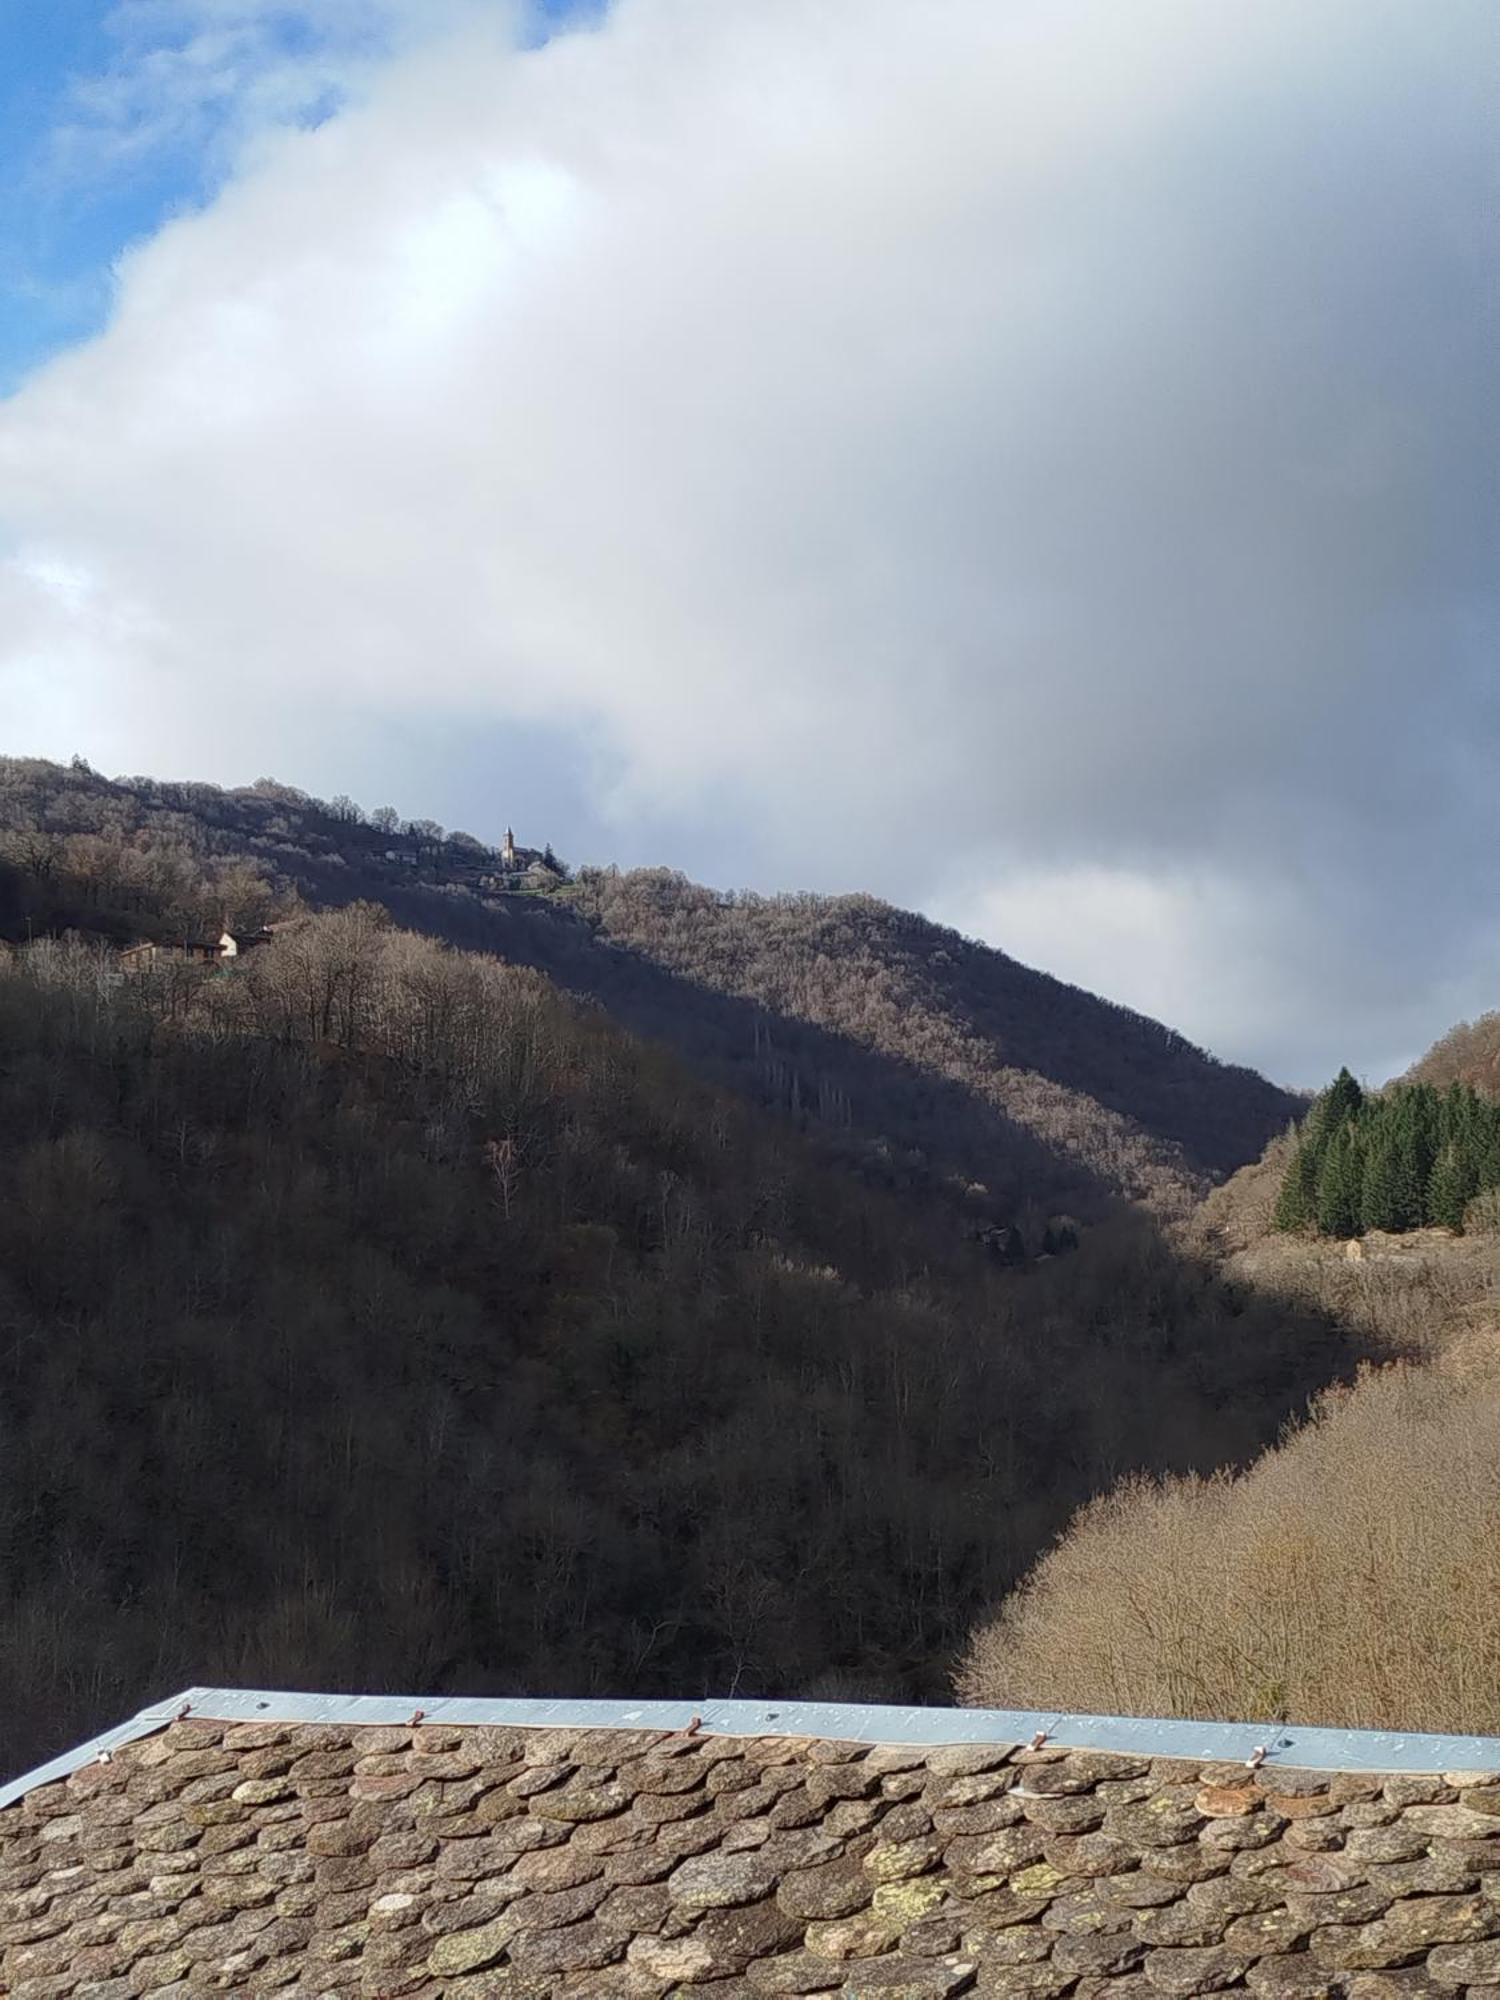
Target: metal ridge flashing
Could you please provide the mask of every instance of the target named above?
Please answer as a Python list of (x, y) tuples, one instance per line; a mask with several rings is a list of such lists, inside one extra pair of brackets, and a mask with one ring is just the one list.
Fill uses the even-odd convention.
[(420, 1710), (424, 1722), (454, 1726), (680, 1730), (694, 1724), (706, 1734), (809, 1737), (906, 1747), (1030, 1742), (1041, 1732), (1048, 1746), (1210, 1761), (1265, 1761), (1306, 1768), (1424, 1772), (1500, 1769), (1500, 1738), (1305, 1727), (1270, 1723), (1216, 1722), (1027, 1711), (762, 1700), (691, 1701), (328, 1695), (199, 1689), (188, 1691), (194, 1714), (215, 1719), (404, 1724)]
[(0, 1785), (0, 1810), (12, 1804), (33, 1790), (71, 1775), (88, 1764), (107, 1760), (115, 1749), (159, 1730), (178, 1717), (191, 1697), (185, 1693), (153, 1703), (125, 1722), (59, 1755), (42, 1766)]
[(1473, 1736), (1022, 1711), (759, 1700), (646, 1701), (501, 1697), (352, 1695), (278, 1691), (192, 1688), (153, 1704), (128, 1721), (0, 1787), (0, 1808), (183, 1716), (216, 1721), (401, 1726), (413, 1721), (452, 1726), (678, 1731), (694, 1726), (709, 1735), (795, 1736), (905, 1747), (1030, 1743), (1040, 1735), (1049, 1748), (1083, 1749), (1129, 1755), (1334, 1770), (1409, 1773), (1500, 1771), (1500, 1738)]

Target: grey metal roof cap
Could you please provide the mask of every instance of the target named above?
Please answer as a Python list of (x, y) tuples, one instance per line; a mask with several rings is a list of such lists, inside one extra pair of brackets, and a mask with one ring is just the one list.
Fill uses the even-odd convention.
[(996, 1743), (1026, 1744), (1041, 1735), (1049, 1746), (1161, 1757), (1332, 1770), (1417, 1773), (1500, 1771), (1500, 1737), (1339, 1729), (1247, 1722), (1215, 1722), (1026, 1711), (757, 1700), (649, 1701), (446, 1696), (383, 1696), (192, 1688), (152, 1704), (128, 1721), (0, 1787), (0, 1808), (186, 1715), (205, 1720), (368, 1725), (440, 1724), (470, 1726), (676, 1731), (694, 1724), (706, 1733), (739, 1736), (782, 1735), (914, 1747)]

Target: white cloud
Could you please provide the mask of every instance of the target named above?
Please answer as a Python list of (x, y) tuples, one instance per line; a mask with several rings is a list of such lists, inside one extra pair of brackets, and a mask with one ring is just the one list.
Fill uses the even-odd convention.
[(131, 170), (162, 148), (202, 152), (205, 175), (210, 181), (229, 168), (246, 142), (277, 128), (326, 114), (360, 88), (381, 64), (456, 21), (475, 0), (117, 0), (103, 15), (114, 53), (105, 71), (75, 78), (49, 148), (49, 178), (73, 181)]
[[(998, 870), (988, 879), (970, 882), (936, 904), (931, 914), (968, 934), (994, 939), (1016, 958), (1161, 1020), (1224, 1054), (1249, 1053), (1288, 1085), (1320, 1088), (1344, 1061), (1354, 1061), (1369, 1083), (1381, 1084), (1406, 1067), (1434, 1037), (1434, 1023), (1455, 1021), (1486, 1009), (1484, 972), (1446, 980), (1429, 965), (1407, 968), (1392, 962), (1389, 937), (1381, 926), (1327, 911), (1251, 858), (1241, 868), (1168, 863), (1153, 874), (1101, 864)], [(1474, 955), (1492, 980), (1500, 962), (1500, 930), (1491, 925)]]
[[(1387, 0), (1017, 0), (619, 1), (602, 26), (522, 52), (512, 13), (476, 5), (431, 21), (317, 131), (267, 131), (209, 210), (171, 225), (126, 263), (109, 332), (37, 376), (0, 414), (0, 515), (17, 544), (94, 585), (82, 609), (18, 568), (5, 586), (26, 659), (56, 662), (47, 716), (32, 723), (109, 763), (223, 771), (231, 751), (264, 768), (298, 713), (388, 716), (397, 791), (400, 729), (429, 714), (575, 727), (620, 830), (700, 824), (748, 879), (865, 885), (941, 907), (1039, 962), (1071, 969), (1071, 907), (1094, 912), (1089, 983), (1138, 998), (1236, 1055), (1322, 1059), (1309, 1017), (1342, 1007), (1355, 1060), (1475, 968), (1471, 905), (1495, 825), (1489, 777), (1472, 746), (1494, 729), (1493, 460), (1477, 414), (1494, 388), (1488, 198), (1490, 7)], [(1386, 934), (1390, 995), (1370, 992), (1372, 921)], [(294, 774), (340, 787), (336, 740)]]

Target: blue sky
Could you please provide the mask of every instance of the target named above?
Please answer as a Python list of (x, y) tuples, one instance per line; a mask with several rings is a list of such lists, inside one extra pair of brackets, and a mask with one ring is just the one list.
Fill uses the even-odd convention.
[[(149, 238), (172, 215), (209, 199), (229, 168), (249, 96), (281, 67), (295, 78), (278, 114), (284, 122), (312, 123), (334, 111), (342, 92), (328, 74), (351, 62), (379, 57), (388, 39), (383, 0), (281, 5), (275, 0), (245, 0), (233, 34), (223, 35), (221, 56), (185, 94), (178, 86), (191, 45), (217, 10), (206, 0), (0, 0), (0, 345), (0, 396), (8, 393), (53, 353), (100, 330), (109, 317), (114, 260), (131, 245)], [(539, 40), (563, 21), (597, 11), (596, 0), (529, 0)]]
[(101, 279), (116, 248), (152, 226), (182, 184), (181, 164), (130, 188), (83, 187), (68, 196), (50, 186), (46, 159), (49, 137), (66, 113), (70, 77), (102, 71), (113, 55), (99, 0), (55, 0), (45, 9), (7, 0), (0, 65), (0, 185), (5, 192), (0, 221), (0, 277), (7, 301), (0, 323), (0, 385), (9, 386), (34, 362), (97, 322), (108, 291)]

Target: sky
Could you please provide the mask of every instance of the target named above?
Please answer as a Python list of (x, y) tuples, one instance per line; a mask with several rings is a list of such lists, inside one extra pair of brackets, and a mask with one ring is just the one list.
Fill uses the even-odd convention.
[(574, 860), (671, 865), (721, 886), (872, 890), (1134, 1007), (1286, 1082), (1320, 1083), (1343, 1061), (1379, 1082), (1457, 1020), (1500, 1006), (1500, 672), (1497, 668), (1499, 41), (1492, 0), (1214, 0), (552, 0), (0, 0), (0, 748), (234, 784), (265, 775), (496, 837), (506, 825)]

